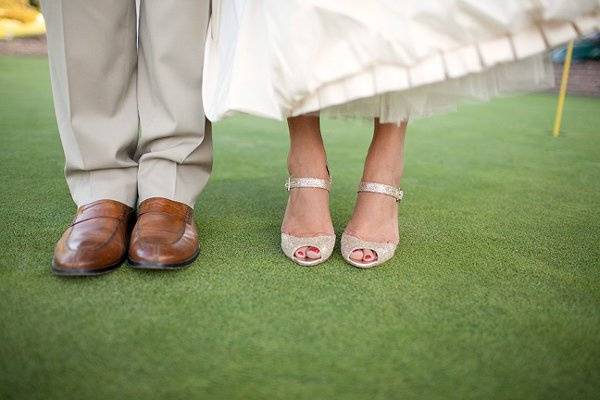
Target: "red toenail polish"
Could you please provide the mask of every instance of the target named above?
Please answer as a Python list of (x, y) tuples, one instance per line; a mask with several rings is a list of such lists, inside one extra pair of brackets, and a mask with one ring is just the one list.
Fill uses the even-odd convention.
[(303, 252), (299, 252), (297, 253), (299, 257), (304, 257), (304, 253)]
[(318, 248), (314, 247), (313, 247), (310, 249), (314, 252), (319, 253), (320, 251)]

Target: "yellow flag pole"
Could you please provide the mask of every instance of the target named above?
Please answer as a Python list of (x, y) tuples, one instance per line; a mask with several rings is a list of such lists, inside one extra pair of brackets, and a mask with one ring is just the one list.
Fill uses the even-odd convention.
[(557, 138), (560, 134), (562, 123), (565, 102), (567, 94), (570, 72), (573, 57), (574, 41), (570, 41), (567, 48), (567, 52), (564, 64), (558, 103), (553, 132), (553, 136)]

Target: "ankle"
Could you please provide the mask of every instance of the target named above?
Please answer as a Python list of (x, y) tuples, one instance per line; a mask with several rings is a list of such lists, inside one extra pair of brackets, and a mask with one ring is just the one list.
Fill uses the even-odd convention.
[(329, 179), (329, 172), (328, 172), (326, 156), (324, 152), (312, 152), (307, 154), (307, 152), (301, 152), (301, 154), (290, 152), (287, 163), (290, 176), (295, 177), (311, 177), (323, 179)]
[(380, 183), (396, 187), (399, 187), (404, 169), (385, 165), (383, 166), (367, 166), (363, 172), (362, 181), (365, 182), (371, 182)]
[(404, 142), (406, 131), (406, 122), (399, 125), (391, 124), (381, 124), (376, 118), (374, 133), (365, 164), (362, 181), (376, 182), (398, 187), (403, 173), (404, 159), (403, 153), (404, 149)]

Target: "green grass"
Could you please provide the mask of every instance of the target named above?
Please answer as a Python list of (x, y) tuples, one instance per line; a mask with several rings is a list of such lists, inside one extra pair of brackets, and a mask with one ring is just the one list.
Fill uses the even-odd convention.
[[(600, 100), (572, 97), (567, 102), (564, 136), (555, 140), (549, 133), (556, 101), (552, 96), (538, 95), (501, 99), (488, 104), (467, 106), (458, 113), (419, 121), (409, 126), (404, 187), (407, 193), (400, 217), (402, 241), (395, 259), (381, 268), (365, 272), (346, 265), (337, 251), (331, 261), (312, 270), (288, 263), (278, 248), (278, 230), (286, 197), (283, 187), (287, 140), (284, 124), (245, 117), (233, 118), (215, 126), (215, 174), (198, 203), (197, 216), (204, 252), (191, 269), (175, 273), (149, 273), (123, 268), (105, 277), (89, 279), (59, 279), (49, 272), (53, 246), (75, 211), (62, 176), (63, 158), (53, 114), (45, 59), (0, 58), (0, 222), (0, 399), (39, 399), (154, 398), (291, 399), (597, 398), (600, 388)], [(334, 183), (331, 206), (337, 232), (341, 232), (350, 215), (363, 159), (370, 138), (368, 121), (323, 121)]]

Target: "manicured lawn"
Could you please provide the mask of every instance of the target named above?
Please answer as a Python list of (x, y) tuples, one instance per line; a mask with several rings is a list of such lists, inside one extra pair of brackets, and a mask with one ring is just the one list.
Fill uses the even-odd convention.
[[(345, 264), (338, 252), (328, 264), (309, 270), (289, 263), (279, 251), (278, 231), (286, 197), (284, 186), (287, 138), (284, 124), (245, 117), (231, 119), (215, 126), (215, 174), (196, 207), (204, 252), (191, 269), (176, 273), (149, 273), (123, 268), (112, 274), (94, 279), (60, 279), (49, 273), (53, 246), (75, 211), (62, 175), (63, 157), (53, 115), (46, 60), (31, 58), (0, 58), (0, 399), (149, 399), (153, 398), (286, 399), (434, 399), (597, 398), (600, 388), (600, 109), (599, 99), (569, 98), (563, 137), (554, 140), (549, 133), (555, 105), (553, 96), (535, 95), (497, 100), (489, 104), (464, 107), (461, 112), (416, 122), (409, 129), (404, 186), (407, 193), (400, 217), (402, 241), (396, 259), (379, 269), (363, 272)], [(336, 230), (340, 233), (350, 215), (371, 125), (364, 121), (325, 121), (324, 128), (335, 185), (331, 202)]]

